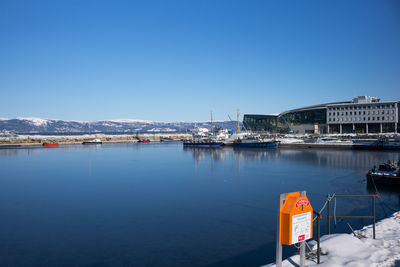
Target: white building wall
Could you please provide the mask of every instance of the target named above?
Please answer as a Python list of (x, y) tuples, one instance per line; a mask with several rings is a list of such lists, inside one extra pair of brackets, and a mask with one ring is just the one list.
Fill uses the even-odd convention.
[(395, 129), (399, 120), (398, 115), (398, 102), (375, 102), (371, 103), (352, 103), (329, 105), (327, 107), (327, 125), (340, 124), (363, 124), (380, 123), (378, 124), (387, 123), (395, 123)]

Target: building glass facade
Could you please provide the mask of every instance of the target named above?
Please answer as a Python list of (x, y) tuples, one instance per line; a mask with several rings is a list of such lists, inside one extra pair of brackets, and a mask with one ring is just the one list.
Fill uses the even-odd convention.
[(280, 116), (283, 119), (291, 126), (303, 124), (325, 124), (326, 122), (326, 108), (322, 108), (320, 109), (307, 110), (299, 111), (289, 112)]
[(245, 114), (243, 118), (243, 129), (258, 132), (260, 131), (265, 132), (276, 133), (277, 131), (278, 121), (278, 116), (274, 115), (255, 115)]

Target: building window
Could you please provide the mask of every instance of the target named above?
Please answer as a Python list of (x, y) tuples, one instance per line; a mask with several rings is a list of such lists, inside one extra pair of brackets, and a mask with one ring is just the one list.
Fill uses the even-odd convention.
[(367, 112), (363, 111), (363, 115), (367, 114), (365, 113)]
[(347, 110), (345, 113), (346, 117), (348, 114)]
[(382, 117), (382, 120), (384, 120), (384, 117)]
[(373, 122), (375, 119), (375, 117), (372, 117)]

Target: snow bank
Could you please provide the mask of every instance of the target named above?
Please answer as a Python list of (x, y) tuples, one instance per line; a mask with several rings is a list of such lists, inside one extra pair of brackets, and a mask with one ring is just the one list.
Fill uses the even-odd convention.
[[(334, 234), (321, 237), (321, 251), (322, 253), (319, 266), (316, 262), (316, 259), (306, 260), (306, 266), (336, 267), (343, 266), (361, 267), (368, 266), (378, 266), (382, 267), (397, 266), (400, 262), (400, 212), (396, 212), (393, 216), (376, 223), (376, 239), (372, 239), (372, 225), (367, 226), (356, 232), (366, 237), (360, 239), (351, 234)], [(300, 260), (299, 254), (283, 261), (281, 266), (288, 267), (299, 266)], [(312, 242), (314, 245), (312, 249), (316, 251), (316, 243)], [(265, 267), (272, 267), (274, 264), (265, 265)]]

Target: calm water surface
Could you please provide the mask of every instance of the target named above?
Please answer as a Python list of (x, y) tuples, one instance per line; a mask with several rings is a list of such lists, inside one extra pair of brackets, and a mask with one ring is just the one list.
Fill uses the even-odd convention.
[[(369, 192), (365, 182), (365, 172), (373, 166), (388, 160), (398, 160), (400, 153), (344, 150), (290, 149), (265, 150), (261, 149), (186, 149), (179, 143), (156, 144), (150, 143), (89, 146), (65, 146), (54, 148), (0, 149), (0, 266), (257, 266), (274, 261), (277, 202), (278, 194), (285, 192), (307, 190), (309, 198), (315, 210), (321, 209), (328, 193), (353, 194), (365, 194)], [(353, 214), (366, 215), (372, 211), (368, 200), (349, 199), (337, 201), (337, 215)], [(400, 209), (398, 192), (379, 187), (385, 204), (377, 201), (378, 218), (382, 218)], [(338, 220), (336, 231), (348, 231), (346, 221), (356, 228), (372, 223), (365, 219)], [(294, 252), (290, 248), (284, 247), (284, 257)], [(326, 233), (326, 218), (322, 226), (322, 233)]]

